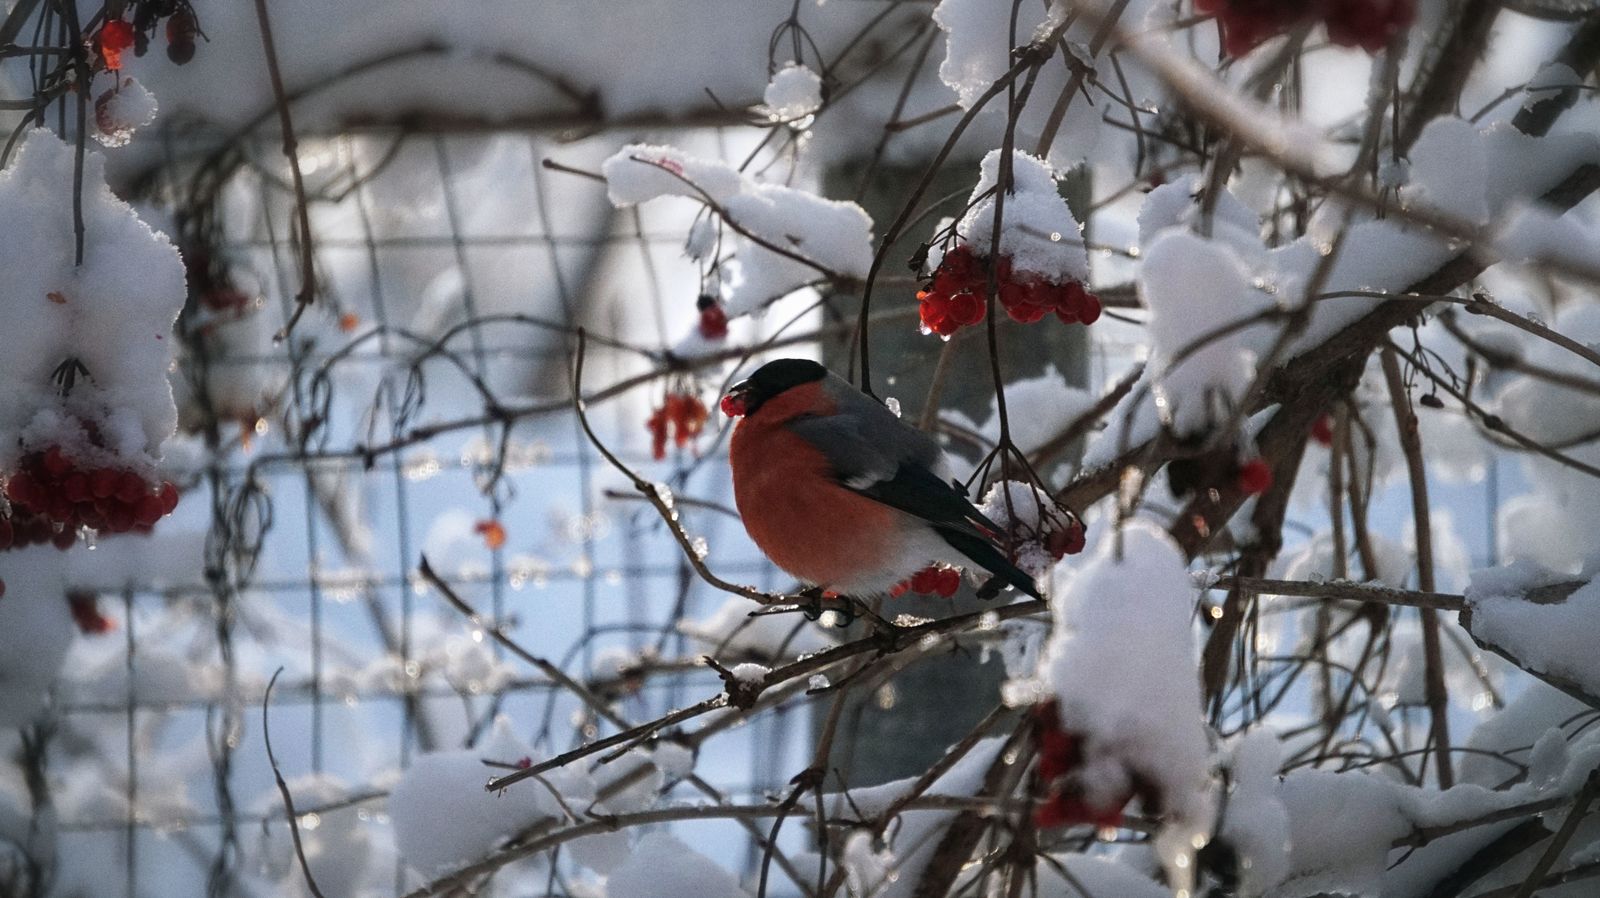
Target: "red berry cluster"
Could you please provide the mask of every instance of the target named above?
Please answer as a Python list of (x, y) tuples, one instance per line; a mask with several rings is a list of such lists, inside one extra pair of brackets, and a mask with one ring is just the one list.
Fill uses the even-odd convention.
[(925, 595), (936, 595), (946, 598), (952, 597), (959, 589), (961, 581), (961, 573), (957, 568), (936, 564), (921, 569), (906, 580), (900, 582), (890, 589), (889, 596), (898, 597), (910, 592)]
[(180, 492), (169, 480), (153, 484), (134, 471), (105, 466), (87, 468), (57, 446), (25, 455), (17, 472), (11, 475), (4, 489), (15, 517), (18, 510), (44, 519), (53, 527), (58, 527), (56, 544), (63, 548), (71, 546), (71, 539), (59, 534), (71, 534), (80, 526), (111, 533), (147, 530), (177, 506)]
[(708, 340), (723, 340), (728, 334), (728, 318), (726, 312), (716, 298), (710, 295), (701, 295), (696, 302), (699, 313), (698, 329), (702, 337)]
[(1330, 40), (1339, 45), (1360, 48), (1372, 54), (1383, 49), (1392, 37), (1410, 26), (1415, 18), (1415, 0), (1222, 0), (1194, 0), (1197, 12), (1215, 14), (1222, 29), (1224, 50), (1229, 56), (1240, 57), (1272, 37), (1302, 24), (1320, 21), (1326, 26)]
[(1082, 522), (1074, 515), (1068, 524), (1048, 531), (1044, 536), (1042, 543), (1047, 552), (1057, 561), (1069, 554), (1078, 554), (1085, 548), (1086, 542), (1085, 531)]
[(652, 455), (657, 460), (665, 459), (670, 428), (673, 445), (681, 449), (701, 433), (709, 416), (707, 407), (694, 393), (674, 391), (667, 394), (663, 406), (655, 409), (646, 424), (652, 438)]
[[(953, 248), (944, 255), (928, 287), (917, 294), (922, 325), (927, 332), (949, 337), (962, 327), (980, 323), (986, 315), (986, 294), (989, 278), (987, 260), (976, 255), (969, 245), (963, 244)], [(1101, 302), (1079, 282), (1054, 283), (1037, 275), (1013, 273), (1011, 258), (1002, 255), (995, 266), (998, 296), (1009, 317), (1021, 323), (1035, 323), (1053, 312), (1064, 323), (1093, 324), (1101, 314)]]
[(109, 19), (101, 27), (96, 36), (96, 44), (106, 69), (115, 72), (123, 67), (122, 55), (129, 50), (142, 57), (148, 49), (148, 43), (160, 20), (165, 19), (164, 33), (167, 43), (166, 54), (172, 62), (182, 66), (192, 60), (196, 51), (196, 40), (200, 35), (198, 22), (188, 0), (133, 0), (133, 21)]
[(1041, 802), (1035, 807), (1034, 822), (1039, 829), (1088, 823), (1098, 827), (1115, 827), (1121, 825), (1124, 807), (1135, 797), (1139, 797), (1148, 812), (1159, 813), (1160, 796), (1147, 780), (1135, 773), (1130, 778), (1134, 788), (1105, 806), (1095, 805), (1086, 798), (1080, 777), (1084, 762), (1081, 734), (1068, 731), (1061, 726), (1056, 701), (1050, 700), (1036, 705), (1032, 710), (1038, 759), (1037, 770)]

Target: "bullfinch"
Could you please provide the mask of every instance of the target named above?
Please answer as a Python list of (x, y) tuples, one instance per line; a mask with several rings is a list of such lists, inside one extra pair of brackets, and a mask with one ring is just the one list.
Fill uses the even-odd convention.
[(802, 582), (858, 597), (883, 593), (934, 561), (983, 568), (995, 577), (979, 594), (991, 594), (1007, 583), (1035, 598), (1041, 597), (1034, 580), (1010, 561), (996, 539), (1001, 529), (976, 508), (946, 474), (942, 450), (929, 436), (902, 421), (886, 407), (814, 361), (785, 358), (765, 364), (729, 391), (720, 403), (724, 413), (737, 419), (730, 442), (730, 464), (737, 508), (752, 540), (776, 565)]

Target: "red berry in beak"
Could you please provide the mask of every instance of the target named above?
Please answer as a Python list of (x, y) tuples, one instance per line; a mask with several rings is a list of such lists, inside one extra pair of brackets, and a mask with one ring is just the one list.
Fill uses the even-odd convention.
[(736, 394), (730, 393), (722, 398), (719, 405), (722, 412), (730, 418), (737, 418), (746, 415), (746, 407), (743, 398)]

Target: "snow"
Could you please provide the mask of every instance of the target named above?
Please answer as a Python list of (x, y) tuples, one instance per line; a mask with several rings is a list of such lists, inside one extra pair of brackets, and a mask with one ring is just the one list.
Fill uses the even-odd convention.
[(496, 794), (485, 791), (484, 784), (498, 771), (483, 764), (484, 759), (512, 764), (525, 757), (536, 763), (540, 758), (529, 746), (511, 734), (509, 720), (497, 719), (492, 737), (480, 748), (428, 753), (415, 757), (389, 795), (387, 808), (393, 823), (396, 846), (404, 862), (429, 879), (458, 868), (490, 852), (509, 837), (541, 820), (566, 817), (564, 807), (585, 808), (594, 794), (593, 784), (580, 772), (565, 768), (544, 774), (541, 782), (524, 782)]
[[(957, 814), (951, 811), (919, 809), (902, 812), (886, 835), (888, 843), (878, 850), (868, 842), (856, 844), (857, 873), (870, 877), (879, 863), (893, 862), (894, 868), (872, 895), (876, 898), (910, 898), (923, 872), (934, 856), (944, 830)], [(972, 797), (981, 788), (986, 771), (995, 761), (1004, 743), (1003, 738), (988, 738), (979, 742), (932, 783), (923, 795)], [(909, 793), (918, 780), (916, 776), (884, 784), (856, 789), (824, 797), (830, 816), (869, 819), (880, 814)], [(871, 859), (861, 856), (869, 852), (877, 857)]]
[(742, 662), (731, 668), (730, 672), (734, 679), (743, 685), (760, 685), (772, 670), (764, 665), (752, 662)]
[[(1082, 230), (1057, 187), (1055, 173), (1045, 160), (1014, 150), (1011, 165), (1012, 187), (1003, 204), (998, 254), (1010, 257), (1015, 274), (1035, 274), (1052, 283), (1088, 280), (1088, 258), (1081, 234)], [(999, 182), (1002, 150), (991, 150), (980, 163), (980, 177), (969, 198), (969, 209), (957, 225), (956, 234), (980, 256), (989, 256), (994, 231), (996, 199), (992, 194)]]
[(1254, 319), (1278, 307), (1273, 297), (1253, 287), (1251, 273), (1242, 259), (1227, 245), (1174, 227), (1152, 240), (1138, 278), (1140, 300), (1150, 312), (1148, 321), (1155, 402), (1178, 435), (1202, 435), (1239, 405), (1255, 376), (1259, 350), (1263, 352), (1274, 328), (1267, 321), (1219, 334), (1225, 328)]
[(997, 481), (989, 488), (978, 507), (981, 512), (1015, 540), (1015, 560), (1018, 566), (1036, 578), (1040, 578), (1057, 562), (1045, 545), (1044, 538), (1048, 533), (1071, 527), (1071, 517), (1057, 507), (1052, 496), (1029, 483), (1018, 481)]
[[(304, 856), (320, 891), (325, 895), (357, 895), (368, 887), (369, 865), (374, 855), (373, 834), (359, 803), (329, 810), (309, 812), (318, 807), (340, 803), (358, 791), (337, 777), (320, 773), (287, 778), (287, 784), (300, 816), (298, 824)], [(282, 818), (284, 809), (279, 791), (276, 787), (266, 790), (254, 803), (255, 809), (270, 821), (260, 829), (260, 840), (251, 847), (259, 855), (258, 868), (280, 884), (283, 896), (310, 896), (286, 825)]]
[(1465, 594), (1471, 617), (1470, 629), (1477, 638), (1510, 654), (1528, 669), (1570, 682), (1600, 702), (1600, 653), (1595, 652), (1593, 635), (1600, 626), (1600, 581), (1590, 581), (1572, 592), (1563, 602), (1543, 603), (1530, 600), (1526, 593), (1535, 587), (1561, 582), (1569, 578), (1528, 563), (1515, 563), (1499, 569), (1475, 572)]
[(763, 94), (763, 104), (757, 109), (768, 117), (769, 121), (788, 124), (794, 127), (805, 128), (805, 119), (821, 109), (823, 102), (821, 77), (805, 65), (791, 62), (774, 73)]
[(1147, 521), (1132, 521), (1117, 535), (1102, 536), (1095, 557), (1070, 573), (1053, 594), (1054, 630), (1040, 665), (1040, 675), (1056, 698), (1061, 727), (1081, 737), (1085, 759), (1081, 780), (1089, 804), (1102, 807), (1113, 805), (1130, 792), (1133, 776), (1149, 782), (1160, 796), (1165, 819), (1156, 844), (1176, 888), (1190, 887), (1193, 852), (1210, 834), (1214, 804), (1208, 729), (1203, 721), (1191, 623), (1195, 593), (1182, 553), (1166, 533)]
[[(1097, 398), (1085, 389), (1069, 385), (1054, 364), (1049, 364), (1038, 377), (1017, 379), (1005, 385), (1008, 407), (1028, 410), (1026, 414), (1009, 415), (1010, 435), (1013, 442), (1024, 454), (1031, 454), (1045, 445), (1092, 408)], [(958, 411), (944, 410), (940, 416), (958, 423), (964, 423), (992, 444), (998, 443), (1001, 430), (997, 398), (990, 402), (989, 417), (980, 425), (969, 422)]]
[(65, 595), (65, 562), (63, 554), (48, 545), (0, 554), (0, 580), (7, 586), (0, 600), (0, 728), (20, 727), (30, 722), (44, 709), (47, 692), (59, 672), (73, 640), (74, 626)]
[[(126, 203), (116, 198), (104, 184), (104, 158), (91, 152), (84, 164), (83, 215), (86, 230), (83, 265), (75, 265), (72, 193), (75, 149), (46, 130), (29, 132), (7, 169), (0, 173), (0, 215), (8, 224), (0, 238), (0, 290), (14, 307), (10, 347), (0, 358), (0, 462), (14, 460), (18, 447), (31, 451), (55, 443), (86, 463), (151, 469), (162, 442), (174, 433), (177, 415), (166, 376), (173, 359), (172, 325), (185, 299), (184, 267), (167, 237), (151, 230)], [(64, 398), (51, 376), (58, 366), (75, 357), (88, 372)], [(96, 439), (86, 430), (90, 424), (99, 432)]]
[(636, 144), (622, 148), (602, 165), (611, 201), (618, 206), (635, 205), (666, 196), (688, 197), (717, 204), (734, 232), (728, 280), (722, 285), (725, 310), (730, 318), (753, 312), (814, 281), (834, 275), (860, 279), (867, 275), (872, 261), (872, 220), (856, 202), (828, 200), (796, 187), (758, 181), (721, 162), (700, 159), (672, 147)]
[(100, 144), (109, 148), (125, 146), (132, 140), (137, 130), (152, 123), (158, 113), (158, 104), (154, 96), (137, 79), (125, 78), (115, 86), (102, 93), (96, 100), (94, 108), (95, 130), (92, 135)]
[(665, 832), (651, 832), (641, 838), (626, 861), (609, 873), (606, 885), (606, 898), (749, 898), (734, 876), (677, 838)]
[(1241, 894), (1261, 896), (1288, 876), (1290, 848), (1288, 812), (1278, 794), (1278, 775), (1281, 765), (1281, 752), (1278, 738), (1268, 727), (1257, 727), (1236, 738), (1231, 746), (1230, 789), (1226, 797), (1223, 820), (1217, 840), (1233, 848), (1238, 867)]

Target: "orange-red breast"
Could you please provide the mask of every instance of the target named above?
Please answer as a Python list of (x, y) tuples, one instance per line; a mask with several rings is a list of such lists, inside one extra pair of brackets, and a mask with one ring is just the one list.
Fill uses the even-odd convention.
[(929, 436), (905, 423), (883, 405), (811, 360), (783, 359), (767, 363), (729, 391), (720, 404), (725, 413), (738, 419), (730, 443), (730, 460), (736, 503), (750, 537), (776, 565), (803, 582), (858, 596), (881, 593), (933, 562), (979, 567), (1031, 596), (1040, 597), (1034, 580), (1008, 560), (995, 538), (1000, 529), (977, 509), (945, 474), (942, 452)]

